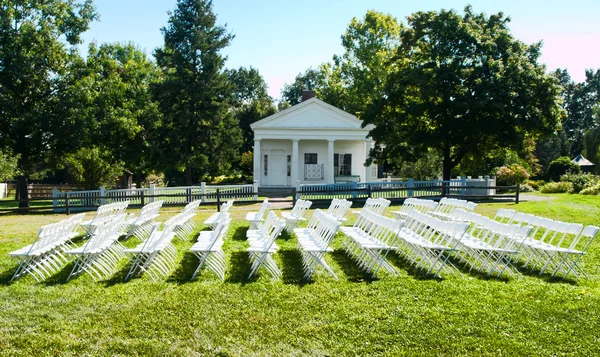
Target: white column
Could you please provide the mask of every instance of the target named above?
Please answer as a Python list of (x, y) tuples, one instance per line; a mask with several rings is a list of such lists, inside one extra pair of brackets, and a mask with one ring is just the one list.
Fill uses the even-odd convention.
[(253, 162), (253, 172), (254, 180), (258, 182), (259, 186), (260, 184), (260, 180), (261, 174), (260, 170), (261, 158), (261, 151), (260, 140), (254, 140), (254, 148), (253, 155), (254, 153)]
[[(365, 182), (372, 182), (373, 179), (372, 174), (372, 165), (370, 166), (365, 166)], [(365, 161), (366, 161), (368, 157), (372, 147), (372, 140), (365, 140)]]
[(325, 177), (326, 183), (331, 184), (335, 183), (334, 178), (334, 144), (335, 140), (329, 139), (328, 142), (327, 160), (325, 170)]
[(298, 187), (298, 183), (299, 179), (298, 175), (299, 171), (299, 150), (298, 148), (299, 144), (299, 140), (297, 139), (293, 139), (292, 142), (292, 146), (291, 169), (291, 182), (292, 186), (297, 187)]

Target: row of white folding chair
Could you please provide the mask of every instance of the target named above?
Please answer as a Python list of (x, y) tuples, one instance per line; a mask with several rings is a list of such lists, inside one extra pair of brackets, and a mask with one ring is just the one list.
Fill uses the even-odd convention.
[(457, 255), (461, 261), (470, 265), (470, 270), (474, 269), (480, 272), (487, 271), (489, 276), (496, 273), (499, 278), (505, 271), (516, 276), (522, 276), (513, 264), (514, 259), (519, 253), (522, 248), (524, 242), (532, 231), (532, 227), (527, 225), (523, 226), (514, 224), (503, 223), (478, 214), (460, 209), (453, 209), (453, 218), (458, 221), (467, 222), (471, 224), (471, 228), (463, 237), (459, 243)]
[[(587, 249), (598, 234), (599, 228), (591, 225), (584, 227), (571, 223), (567, 228), (566, 223), (553, 224), (551, 219), (538, 217), (534, 215), (522, 213), (511, 209), (499, 209), (493, 218), (499, 221), (520, 224), (526, 224), (534, 226), (534, 233), (531, 240), (527, 240), (524, 251), (526, 265), (530, 264), (533, 268), (540, 266), (540, 275), (549, 270), (553, 275), (562, 274), (564, 280), (571, 273), (577, 278), (581, 276), (588, 277), (580, 266)], [(551, 233), (553, 228), (560, 231)]]
[(231, 222), (231, 220), (229, 212), (221, 212), (213, 229), (209, 231), (201, 231), (197, 241), (190, 249), (199, 259), (199, 265), (192, 275), (192, 279), (194, 279), (200, 271), (203, 266), (205, 266), (212, 271), (223, 281), (225, 277), (226, 265), (225, 255), (222, 249), (225, 237), (227, 236)]
[(159, 217), (159, 211), (163, 204), (162, 199), (145, 205), (137, 216), (133, 216), (127, 219), (126, 226), (127, 234), (126, 239), (132, 237), (136, 237), (138, 240), (143, 241), (149, 236), (154, 224), (156, 224), (155, 218)]
[(294, 228), (297, 228), (298, 222), (306, 220), (305, 215), (312, 205), (312, 202), (308, 200), (298, 199), (295, 204), (293, 208), (290, 212), (285, 211), (281, 213), (282, 217), (286, 222), (285, 229), (288, 233), (292, 233)]
[(115, 218), (115, 217), (119, 217), (124, 214), (129, 204), (129, 201), (122, 202), (117, 202), (109, 204), (102, 205), (97, 208), (95, 215), (91, 220), (85, 221), (79, 225), (84, 229), (86, 238), (90, 237), (96, 226), (104, 223)]
[(194, 233), (198, 227), (192, 220), (196, 214), (196, 210), (201, 202), (200, 200), (196, 200), (187, 204), (182, 212), (170, 218), (165, 224), (170, 221), (175, 222), (175, 227), (174, 229), (176, 237), (183, 241), (188, 237)]
[(294, 232), (298, 239), (298, 246), (302, 256), (304, 275), (304, 279), (310, 280), (318, 266), (321, 266), (337, 280), (337, 276), (329, 266), (324, 258), (324, 253), (333, 251), (329, 246), (338, 230), (340, 226), (339, 218), (335, 216), (317, 209), (313, 215), (314, 226), (309, 225), (307, 228), (295, 228)]
[(335, 217), (339, 222), (346, 221), (345, 216), (352, 205), (352, 201), (349, 201), (345, 199), (333, 199), (326, 213), (327, 213)]
[(59, 222), (41, 227), (33, 243), (15, 251), (9, 253), (9, 256), (17, 261), (18, 266), (11, 280), (20, 278), (27, 274), (32, 275), (38, 282), (44, 280), (59, 271), (70, 260), (63, 254), (66, 250), (75, 248), (71, 240), (79, 234), (76, 230), (86, 214), (82, 213), (70, 217)]
[(386, 258), (389, 251), (397, 246), (397, 242), (403, 222), (395, 219), (385, 217), (381, 215), (367, 210), (363, 210), (352, 227), (340, 227), (340, 231), (345, 235), (343, 246), (350, 256), (359, 263), (359, 267), (374, 277), (378, 270), (382, 267), (390, 273), (394, 275), (398, 275), (398, 270), (387, 261)]
[(126, 214), (122, 214), (117, 217), (96, 225), (89, 239), (82, 246), (66, 251), (66, 254), (76, 257), (76, 261), (72, 270), (67, 279), (67, 281), (72, 277), (81, 273), (87, 273), (95, 281), (103, 279), (115, 273), (118, 261), (124, 256), (124, 248), (118, 240), (124, 233)]
[[(534, 232), (530, 238), (524, 241), (524, 265), (531, 268), (532, 270), (539, 269), (540, 275), (547, 271), (552, 272), (553, 276), (560, 272), (567, 273), (564, 278), (572, 272), (576, 277), (582, 276), (587, 277), (578, 263), (597, 234), (598, 230), (597, 226), (589, 226), (584, 229), (583, 225), (574, 223), (568, 223), (516, 212), (512, 221), (519, 224), (530, 224), (534, 226)], [(572, 260), (574, 256), (577, 261)]]
[(452, 212), (454, 208), (460, 208), (469, 211), (474, 211), (478, 205), (476, 203), (460, 199), (450, 198), (443, 197), (440, 201), (435, 210), (431, 211), (430, 214), (438, 218), (445, 219), (453, 219)]
[(229, 212), (230, 208), (233, 206), (234, 200), (230, 200), (222, 204), (219, 211), (212, 214), (209, 218), (204, 221), (204, 225), (208, 226), (212, 229), (214, 229), (218, 223), (220, 216), (221, 218), (221, 213), (225, 213)]
[(270, 204), (267, 199), (265, 199), (262, 204), (258, 212), (248, 212), (246, 215), (246, 221), (248, 221), (250, 225), (250, 229), (257, 229), (261, 225), (264, 220), (264, 217), (267, 212), (270, 208)]
[(156, 281), (165, 278), (174, 268), (177, 255), (176, 249), (172, 244), (172, 240), (175, 235), (176, 221), (172, 220), (166, 222), (162, 231), (160, 229), (161, 223), (154, 223), (148, 236), (144, 241), (133, 248), (125, 249), (124, 252), (131, 260), (131, 267), (124, 280), (126, 281), (145, 272), (153, 281)]
[(384, 198), (367, 198), (363, 207), (359, 210), (351, 211), (358, 216), (362, 211), (369, 211), (378, 214), (383, 215), (392, 202)]
[(275, 241), (285, 227), (285, 220), (277, 218), (274, 212), (269, 212), (267, 219), (260, 229), (253, 230), (252, 234), (248, 236), (249, 248), (247, 249), (251, 263), (251, 271), (248, 277), (249, 281), (263, 266), (273, 279), (279, 279), (282, 274), (272, 256), (279, 249)]
[(414, 209), (423, 213), (427, 213), (435, 210), (438, 205), (438, 203), (432, 200), (421, 199), (415, 198), (407, 198), (402, 205), (398, 211), (393, 211), (392, 214), (396, 219), (404, 221), (406, 218), (409, 211)]
[(411, 210), (408, 213), (405, 223), (400, 232), (400, 238), (398, 246), (396, 250), (418, 269), (423, 269), (428, 275), (432, 274), (435, 278), (443, 271), (447, 271), (452, 274), (456, 273), (462, 275), (449, 260), (451, 254), (455, 252), (458, 243), (469, 227), (468, 223), (463, 222), (445, 221), (420, 212), (416, 210)]

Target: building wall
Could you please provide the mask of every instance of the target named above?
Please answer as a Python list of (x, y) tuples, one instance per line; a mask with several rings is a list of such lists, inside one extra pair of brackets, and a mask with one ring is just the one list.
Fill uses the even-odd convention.
[[(292, 155), (292, 140), (285, 140), (263, 139), (261, 143), (260, 176), (259, 186), (272, 186), (274, 181), (270, 176), (273, 174), (271, 161), (275, 152), (285, 155)], [(317, 164), (323, 164), (324, 170), (324, 177), (326, 178), (327, 167), (328, 142), (325, 140), (300, 140), (298, 147), (298, 166), (297, 171), (300, 184), (316, 184), (331, 183), (324, 180), (305, 180), (305, 157), (305, 153), (317, 153)], [(334, 153), (343, 154), (352, 154), (352, 175), (359, 175), (363, 183), (365, 180), (365, 169), (364, 164), (365, 160), (364, 141), (360, 140), (346, 141), (348, 140), (339, 140), (334, 142)], [(267, 169), (267, 175), (264, 175), (264, 155), (268, 155)], [(292, 186), (291, 175), (286, 181), (288, 186)]]

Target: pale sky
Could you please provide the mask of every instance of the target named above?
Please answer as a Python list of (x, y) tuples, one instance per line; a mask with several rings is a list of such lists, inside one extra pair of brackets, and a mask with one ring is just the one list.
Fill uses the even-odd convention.
[[(574, 81), (584, 81), (586, 69), (600, 69), (600, 0), (543, 1), (537, 0), (505, 0), (501, 1), (479, 0), (464, 1), (454, 0), (420, 0), (416, 1), (386, 0), (319, 0), (280, 1), (276, 0), (213, 0), (213, 7), (220, 25), (227, 25), (227, 29), (235, 35), (231, 45), (223, 53), (228, 56), (227, 68), (256, 67), (268, 83), (270, 95), (278, 99), (283, 85), (292, 82), (297, 74), (331, 59), (333, 55), (342, 53), (340, 37), (353, 17), (362, 18), (369, 9), (391, 14), (404, 23), (406, 16), (418, 11), (449, 9), (461, 10), (470, 3), (476, 12), (483, 12), (489, 15), (501, 11), (512, 18), (510, 27), (515, 37), (528, 44), (542, 40), (544, 44), (541, 61), (546, 64), (549, 71), (558, 68), (567, 68)], [(83, 36), (85, 49), (90, 42), (133, 42), (151, 56), (154, 49), (162, 45), (163, 39), (160, 29), (168, 23), (167, 11), (175, 9), (176, 0), (94, 0), (100, 17)]]

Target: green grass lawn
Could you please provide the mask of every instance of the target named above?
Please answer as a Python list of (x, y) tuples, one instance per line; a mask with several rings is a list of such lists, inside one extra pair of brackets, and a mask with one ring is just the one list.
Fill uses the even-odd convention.
[[(524, 279), (489, 280), (465, 272), (464, 277), (450, 276), (440, 280), (424, 277), (412, 270), (397, 256), (390, 257), (402, 275), (394, 277), (381, 273), (376, 280), (369, 280), (342, 251), (337, 249), (325, 258), (341, 280), (336, 281), (323, 271), (316, 274), (313, 282), (302, 282), (301, 257), (295, 249), (296, 239), (285, 235), (278, 240), (280, 251), (274, 256), (284, 274), (280, 281), (272, 281), (266, 273), (249, 282), (245, 281), (250, 265), (246, 251), (244, 213), (259, 205), (233, 207), (233, 223), (224, 248), (228, 258), (226, 281), (222, 282), (205, 270), (195, 282), (189, 279), (198, 262), (188, 251), (193, 239), (175, 243), (180, 253), (179, 265), (167, 281), (155, 283), (144, 277), (122, 283), (129, 266), (124, 259), (116, 276), (107, 281), (95, 283), (86, 274), (64, 283), (71, 266), (39, 285), (31, 276), (10, 284), (16, 265), (6, 254), (31, 242), (42, 225), (64, 219), (65, 215), (2, 215), (0, 221), (0, 355), (134, 355), (309, 356), (424, 355), (554, 356), (563, 355), (595, 356), (600, 354), (600, 238), (590, 247), (585, 266), (590, 280), (559, 282), (524, 273)], [(536, 202), (479, 204), (477, 212), (492, 216), (498, 208), (507, 207), (551, 218), (600, 225), (600, 198), (576, 195), (553, 195), (554, 199)], [(164, 208), (160, 222), (177, 213), (180, 208)], [(202, 223), (214, 210), (200, 210), (195, 222)], [(337, 236), (334, 246), (338, 248), (342, 238)]]

